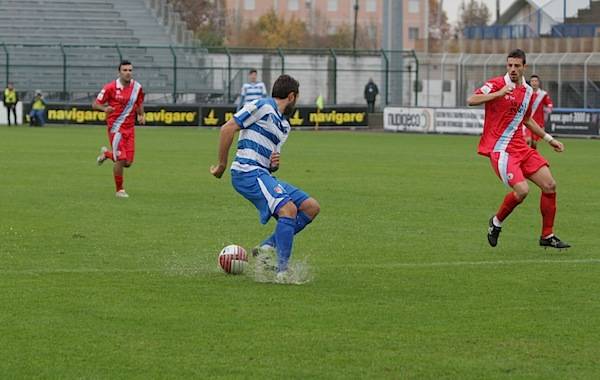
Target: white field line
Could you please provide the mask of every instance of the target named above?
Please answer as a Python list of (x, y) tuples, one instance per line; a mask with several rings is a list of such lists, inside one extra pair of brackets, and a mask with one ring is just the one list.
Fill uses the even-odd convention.
[[(524, 265), (531, 264), (540, 265), (549, 264), (600, 264), (600, 259), (590, 258), (586, 259), (565, 259), (561, 260), (555, 259), (504, 260), (470, 261), (441, 262), (421, 263), (396, 263), (374, 264), (369, 263), (361, 264), (346, 264), (345, 267), (350, 268), (417, 268), (440, 267), (462, 267)], [(90, 274), (135, 273), (159, 273), (172, 274), (177, 271), (182, 272), (210, 272), (217, 271), (201, 266), (195, 267), (191, 266), (188, 268), (181, 268), (178, 270), (174, 270), (166, 268), (130, 269), (106, 268), (62, 268), (34, 269), (10, 270), (12, 269), (0, 269), (0, 274), (58, 274), (62, 273), (67, 274)]]

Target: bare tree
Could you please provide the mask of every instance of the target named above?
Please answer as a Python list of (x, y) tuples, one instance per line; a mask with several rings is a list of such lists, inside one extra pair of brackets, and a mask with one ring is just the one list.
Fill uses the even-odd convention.
[(442, 39), (447, 38), (450, 34), (451, 27), (448, 22), (448, 18), (447, 14), (443, 9), (440, 0), (429, 0), (429, 39)]
[(490, 11), (486, 5), (474, 0), (470, 0), (465, 5), (465, 1), (463, 0), (459, 8), (460, 17), (457, 24), (457, 30), (460, 31), (464, 30), (466, 27), (475, 26), (480, 26), (487, 25), (491, 17)]
[(226, 28), (227, 13), (225, 0), (168, 0), (182, 16), (189, 28), (194, 31), (195, 37), (201, 40), (204, 45), (211, 46), (219, 46), (223, 45)]

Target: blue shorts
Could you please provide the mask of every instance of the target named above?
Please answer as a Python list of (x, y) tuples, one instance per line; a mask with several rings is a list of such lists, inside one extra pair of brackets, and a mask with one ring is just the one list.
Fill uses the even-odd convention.
[(232, 170), (231, 172), (232, 184), (236, 191), (253, 203), (259, 213), (260, 222), (265, 225), (272, 216), (277, 215), (277, 213), (282, 206), (291, 201), (299, 208), (304, 201), (309, 198), (309, 195), (303, 191), (291, 185), (276, 178), (266, 171), (260, 170), (255, 170), (248, 172), (243, 172)]

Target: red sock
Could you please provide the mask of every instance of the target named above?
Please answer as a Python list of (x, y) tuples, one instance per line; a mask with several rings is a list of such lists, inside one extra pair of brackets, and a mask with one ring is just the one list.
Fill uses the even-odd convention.
[(496, 216), (501, 222), (507, 218), (517, 205), (521, 203), (517, 198), (515, 192), (511, 192), (505, 196), (504, 200), (497, 213)]
[(556, 193), (542, 193), (540, 201), (540, 208), (542, 216), (543, 221), (542, 232), (542, 237), (550, 236), (553, 232), (553, 226), (556, 213)]
[(123, 176), (120, 176), (114, 175), (114, 178), (116, 187), (116, 191), (119, 191), (123, 189)]
[(113, 155), (112, 151), (108, 150), (105, 153), (104, 151), (104, 155), (106, 158), (114, 161), (113, 156)]

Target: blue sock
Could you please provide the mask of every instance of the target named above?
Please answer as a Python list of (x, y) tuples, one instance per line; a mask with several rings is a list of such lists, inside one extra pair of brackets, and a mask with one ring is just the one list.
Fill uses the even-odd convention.
[(294, 237), (294, 232), (296, 221), (294, 218), (280, 217), (277, 223), (275, 231), (275, 241), (277, 249), (278, 261), (278, 272), (285, 271), (287, 268), (288, 262), (292, 252), (293, 241)]
[(295, 234), (297, 234), (301, 231), (309, 224), (312, 222), (312, 219), (302, 211), (299, 211), (297, 214), (295, 228)]
[[(297, 234), (304, 229), (304, 228), (313, 221), (304, 212), (298, 211), (297, 215), (294, 234)], [(276, 247), (275, 232), (260, 243), (261, 246), (266, 245), (273, 247)]]

